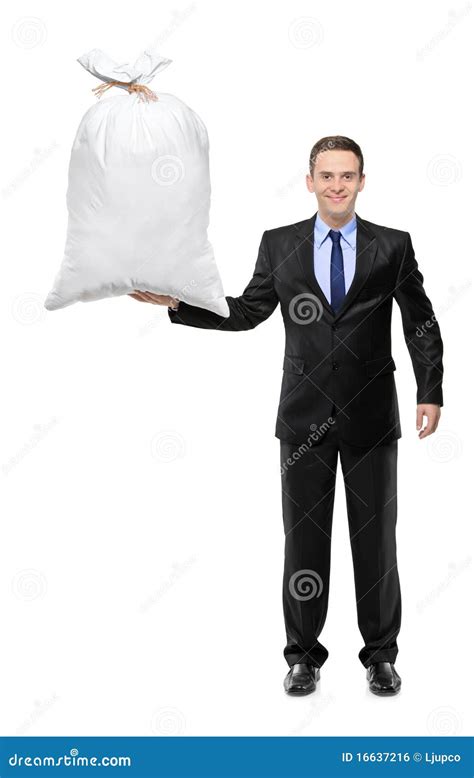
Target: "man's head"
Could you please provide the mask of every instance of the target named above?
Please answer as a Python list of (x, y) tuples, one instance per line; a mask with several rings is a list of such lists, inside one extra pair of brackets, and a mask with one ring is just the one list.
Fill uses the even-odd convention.
[(349, 138), (337, 135), (322, 138), (313, 147), (311, 151), (309, 165), (310, 172), (306, 177), (308, 191), (315, 194), (318, 202), (318, 211), (325, 222), (335, 226), (342, 225), (350, 219), (355, 209), (355, 203), (359, 192), (364, 188), (365, 176), (363, 169), (364, 162), (362, 152), (358, 144)]

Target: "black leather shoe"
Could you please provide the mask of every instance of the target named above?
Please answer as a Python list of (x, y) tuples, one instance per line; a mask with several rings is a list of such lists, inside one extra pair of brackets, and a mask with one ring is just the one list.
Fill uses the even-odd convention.
[(316, 688), (316, 684), (320, 677), (320, 669), (310, 664), (304, 663), (296, 663), (289, 671), (284, 681), (284, 688), (287, 693), (293, 695), (304, 695), (312, 693)]
[(387, 696), (396, 694), (400, 691), (401, 683), (401, 679), (396, 670), (393, 663), (385, 662), (375, 662), (367, 670), (367, 678), (369, 682), (369, 690), (376, 695)]

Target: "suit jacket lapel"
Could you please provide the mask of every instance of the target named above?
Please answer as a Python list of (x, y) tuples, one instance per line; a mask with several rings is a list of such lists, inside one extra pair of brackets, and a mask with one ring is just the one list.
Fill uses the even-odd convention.
[(314, 228), (317, 211), (311, 218), (300, 223), (296, 233), (295, 248), (296, 254), (302, 270), (309, 285), (330, 316), (334, 318), (334, 313), (316, 278), (314, 270)]
[(296, 242), (295, 249), (300, 265), (308, 283), (330, 316), (335, 320), (341, 317), (353, 301), (369, 277), (377, 251), (377, 245), (376, 238), (360, 217), (356, 214), (357, 225), (356, 244), (356, 264), (354, 277), (351, 285), (337, 314), (335, 314), (317, 281), (314, 271), (314, 227), (317, 211), (311, 218), (301, 223), (296, 233)]
[(371, 272), (377, 251), (377, 245), (376, 238), (356, 213), (357, 226), (356, 243), (356, 265), (354, 277), (352, 283), (347, 292), (341, 307), (334, 318), (337, 319), (341, 317), (354, 300), (366, 282)]

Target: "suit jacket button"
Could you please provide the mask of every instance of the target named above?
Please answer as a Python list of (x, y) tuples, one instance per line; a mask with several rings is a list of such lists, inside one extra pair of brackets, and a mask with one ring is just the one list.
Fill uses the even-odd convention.
[(336, 324), (332, 324), (332, 330), (334, 331), (338, 329), (338, 325)]
[(333, 362), (332, 365), (332, 369), (334, 370), (338, 370), (339, 366), (338, 362)]

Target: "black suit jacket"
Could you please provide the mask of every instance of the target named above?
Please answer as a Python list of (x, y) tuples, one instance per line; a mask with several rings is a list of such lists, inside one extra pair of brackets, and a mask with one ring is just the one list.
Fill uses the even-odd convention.
[(280, 302), (286, 335), (282, 385), (275, 432), (276, 437), (293, 443), (318, 442), (336, 407), (342, 440), (357, 445), (377, 445), (401, 437), (398, 403), (394, 378), (395, 364), (391, 354), (391, 316), (394, 297), (400, 307), (405, 338), (411, 358), (417, 385), (417, 403), (434, 403), (442, 406), (443, 346), (439, 327), (423, 285), (423, 277), (418, 267), (409, 233), (368, 222), (357, 215), (356, 266), (354, 278), (338, 314), (334, 313), (315, 277), (313, 253), (315, 213), (311, 218), (290, 225), (268, 230), (263, 233), (253, 276), (240, 297), (227, 297), (231, 315), (226, 318), (180, 301), (177, 312), (168, 309), (172, 323), (227, 331), (250, 330), (268, 318)]

